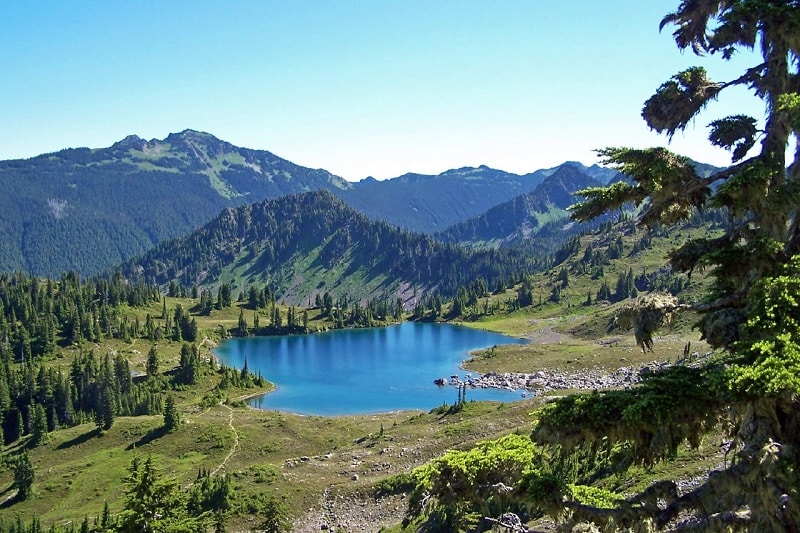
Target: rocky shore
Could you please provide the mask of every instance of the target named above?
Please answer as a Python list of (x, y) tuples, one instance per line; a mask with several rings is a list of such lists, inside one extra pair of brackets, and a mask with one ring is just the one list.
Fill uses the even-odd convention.
[(610, 371), (606, 368), (598, 367), (583, 369), (571, 372), (565, 371), (538, 371), (534, 373), (500, 373), (491, 372), (479, 375), (469, 374), (462, 376), (452, 376), (448, 379), (440, 378), (433, 381), (438, 385), (463, 386), (470, 388), (496, 388), (520, 392), (525, 395), (538, 396), (554, 390), (597, 390), (629, 387), (639, 382), (641, 376), (668, 366), (667, 362), (653, 362), (645, 365), (621, 367)]

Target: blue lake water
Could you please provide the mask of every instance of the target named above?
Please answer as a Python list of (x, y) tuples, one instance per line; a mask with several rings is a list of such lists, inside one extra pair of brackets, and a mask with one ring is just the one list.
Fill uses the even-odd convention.
[[(276, 391), (253, 399), (249, 402), (253, 407), (312, 415), (332, 416), (414, 409), (429, 410), (445, 403), (454, 404), (457, 400), (457, 389), (451, 386), (439, 387), (434, 384), (434, 379), (458, 374), (462, 379), (469, 373), (459, 367), (469, 356), (468, 351), (504, 344), (521, 344), (526, 341), (494, 333), (446, 324), (405, 322), (401, 324), (382, 328), (340, 330), (319, 334), (266, 337), (237, 338), (226, 340), (214, 352), (225, 365), (241, 369), (246, 361), (250, 372), (259, 373), (278, 386)], [(467, 389), (467, 400), (513, 401), (522, 398), (522, 393), (496, 389)]]

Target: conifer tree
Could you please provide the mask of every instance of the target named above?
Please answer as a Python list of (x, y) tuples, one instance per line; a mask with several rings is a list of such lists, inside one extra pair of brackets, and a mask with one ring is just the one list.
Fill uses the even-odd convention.
[(164, 406), (164, 428), (169, 432), (175, 431), (179, 426), (181, 422), (180, 415), (174, 398), (172, 394), (168, 394)]
[(654, 331), (673, 313), (691, 309), (702, 314), (700, 328), (705, 340), (722, 351), (717, 359), (701, 367), (675, 367), (655, 373), (635, 389), (566, 397), (547, 406), (539, 415), (533, 439), (568, 451), (575, 445), (594, 454), (613, 446), (626, 446), (636, 463), (651, 464), (672, 456), (683, 442), (694, 445), (721, 420), (732, 430), (730, 451), (736, 460), (711, 473), (707, 482), (680, 494), (673, 480), (664, 480), (612, 509), (584, 505), (571, 498), (550, 502), (574, 524), (590, 521), (602, 527), (665, 527), (680, 515), (691, 513), (715, 530), (797, 531), (800, 526), (796, 461), (800, 440), (800, 278), (800, 150), (787, 165), (787, 146), (800, 138), (800, 10), (796, 1), (780, 0), (703, 1), (685, 0), (660, 25), (674, 27), (673, 35), (679, 48), (728, 59), (741, 50), (755, 50), (758, 61), (733, 81), (713, 82), (703, 67), (692, 67), (673, 76), (644, 104), (642, 116), (651, 128), (670, 137), (686, 128), (704, 108), (730, 87), (749, 87), (765, 106), (765, 120), (738, 114), (710, 122), (709, 142), (732, 152), (732, 166), (709, 175), (700, 175), (691, 160), (664, 149), (605, 148), (599, 154), (631, 179), (579, 192), (585, 199), (571, 209), (575, 220), (587, 221), (629, 203), (640, 207), (639, 226), (667, 227), (689, 221), (699, 209), (722, 208), (729, 218), (723, 236), (693, 238), (670, 253), (670, 265), (678, 271), (707, 270), (713, 283), (703, 302), (684, 304), (671, 295), (649, 295), (635, 301), (621, 317), (629, 319), (641, 347), (652, 348)]
[(146, 362), (146, 371), (149, 377), (156, 377), (159, 373), (159, 364), (157, 350), (154, 344), (149, 350)]
[(44, 407), (40, 402), (30, 408), (33, 412), (31, 426), (31, 446), (37, 446), (49, 441), (48, 433), (47, 418)]
[[(632, 324), (637, 343), (644, 349), (652, 349), (654, 332), (672, 313), (691, 310), (702, 314), (701, 333), (719, 351), (710, 359), (650, 372), (639, 385), (626, 389), (570, 395), (554, 400), (538, 411), (530, 445), (534, 454), (525, 461), (501, 440), (490, 443), (508, 457), (515, 471), (500, 484), (479, 479), (482, 464), (494, 475), (506, 472), (481, 449), (478, 465), (471, 466), (461, 457), (447, 456), (415, 470), (409, 518), (426, 514), (432, 527), (461, 528), (476, 516), (495, 517), (511, 510), (535, 509), (559, 520), (560, 531), (660, 531), (688, 527), (705, 531), (800, 531), (800, 487), (797, 460), (800, 450), (800, 154), (800, 3), (788, 0), (684, 0), (662, 20), (662, 27), (673, 25), (677, 47), (729, 59), (741, 49), (755, 49), (756, 64), (731, 81), (713, 82), (702, 67), (690, 68), (672, 77), (645, 103), (642, 114), (650, 128), (670, 136), (683, 129), (724, 90), (738, 86), (749, 87), (765, 106), (765, 121), (737, 114), (710, 122), (710, 142), (732, 153), (732, 167), (702, 176), (692, 161), (664, 149), (606, 148), (599, 153), (630, 179), (579, 192), (585, 199), (571, 209), (575, 220), (588, 221), (631, 204), (637, 207), (639, 226), (664, 228), (691, 221), (699, 210), (717, 207), (729, 217), (722, 236), (691, 239), (669, 254), (672, 269), (688, 272), (701, 268), (711, 275), (712, 286), (702, 301), (684, 304), (669, 294), (650, 294), (631, 303), (617, 319)], [(698, 447), (705, 435), (727, 431), (726, 460), (697, 485), (682, 488), (672, 479), (657, 481), (640, 492), (622, 495), (597, 486), (598, 479), (634, 466), (648, 467), (675, 457), (682, 446)], [(624, 253), (621, 238), (609, 235), (609, 257)], [(618, 293), (633, 292), (632, 273), (621, 275)], [(794, 160), (786, 161), (788, 143), (795, 143)], [(631, 222), (620, 220), (626, 232)], [(614, 479), (603, 479), (606, 488)]]
[(26, 451), (15, 460), (13, 469), (14, 471), (14, 484), (18, 491), (17, 499), (25, 501), (32, 495), (32, 487), (35, 477), (35, 472), (27, 451)]

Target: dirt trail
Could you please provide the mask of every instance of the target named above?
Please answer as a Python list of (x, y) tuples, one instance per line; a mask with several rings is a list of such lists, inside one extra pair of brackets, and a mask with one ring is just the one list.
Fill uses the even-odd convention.
[(218, 474), (225, 466), (238, 449), (239, 445), (239, 435), (234, 426), (234, 410), (229, 406), (224, 404), (220, 404), (224, 407), (229, 410), (229, 427), (234, 436), (234, 441), (229, 452), (221, 464), (216, 467), (211, 473), (211, 476)]

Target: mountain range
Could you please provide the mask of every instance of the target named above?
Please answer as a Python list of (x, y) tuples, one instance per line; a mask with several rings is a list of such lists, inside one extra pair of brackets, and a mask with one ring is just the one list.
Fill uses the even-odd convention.
[(474, 246), (518, 243), (525, 240), (535, 239), (540, 240), (553, 239), (562, 240), (568, 236), (574, 224), (564, 223), (568, 216), (567, 208), (575, 202), (574, 192), (587, 188), (600, 186), (604, 183), (588, 174), (583, 166), (578, 163), (567, 162), (559, 167), (531, 192), (519, 195), (506, 202), (495, 206), (478, 216), (455, 224), (434, 236), (446, 242), (470, 244)]
[[(615, 171), (571, 163), (521, 176), (483, 166), (451, 170), (435, 176), (410, 173), (390, 180), (379, 181), (369, 178), (353, 184), (324, 170), (304, 168), (266, 151), (236, 147), (207, 133), (187, 130), (158, 141), (129, 136), (105, 149), (73, 148), (22, 160), (0, 161), (0, 213), (0, 271), (22, 270), (36, 275), (57, 276), (72, 269), (85, 276), (99, 273), (140, 255), (163, 241), (189, 234), (218, 216), (222, 210), (300, 192), (326, 189), (368, 218), (423, 233), (445, 232), (447, 228), (482, 215), (494, 207), (531, 192), (564, 167), (607, 183)], [(491, 240), (486, 232), (468, 237)], [(454, 243), (460, 230), (456, 230), (447, 237)], [(563, 210), (563, 200), (552, 204)], [(546, 206), (546, 199), (533, 206)]]

